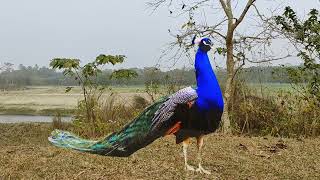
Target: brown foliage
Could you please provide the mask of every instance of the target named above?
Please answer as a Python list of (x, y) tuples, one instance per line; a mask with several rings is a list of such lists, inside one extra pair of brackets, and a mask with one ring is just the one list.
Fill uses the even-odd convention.
[[(105, 98), (98, 98), (94, 96), (90, 96), (87, 101), (86, 105), (84, 101), (79, 101), (78, 108), (74, 117), (73, 126), (73, 131), (80, 135), (87, 137), (97, 137), (104, 136), (109, 133), (113, 132), (119, 129), (131, 120), (138, 115), (138, 113), (142, 110), (145, 105), (141, 98), (136, 98), (135, 104), (140, 104), (140, 106), (136, 106), (129, 104), (120, 103), (116, 101), (116, 95), (112, 94)], [(92, 115), (91, 117), (87, 117), (86, 109), (88, 106)]]
[(235, 86), (233, 103), (230, 108), (232, 112), (232, 123), (234, 132), (242, 134), (264, 135), (269, 134), (275, 136), (295, 137), (297, 136), (314, 137), (320, 135), (320, 112), (315, 99), (306, 99), (296, 94), (288, 92), (279, 92), (277, 96), (270, 96), (272, 95), (265, 96), (257, 95), (256, 90), (251, 89), (242, 82), (237, 82)]

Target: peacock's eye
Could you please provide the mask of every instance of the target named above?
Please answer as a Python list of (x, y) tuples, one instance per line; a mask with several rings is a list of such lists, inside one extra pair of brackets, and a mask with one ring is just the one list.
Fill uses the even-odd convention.
[(211, 45), (210, 41), (208, 39), (208, 42), (204, 41), (202, 42), (206, 45)]

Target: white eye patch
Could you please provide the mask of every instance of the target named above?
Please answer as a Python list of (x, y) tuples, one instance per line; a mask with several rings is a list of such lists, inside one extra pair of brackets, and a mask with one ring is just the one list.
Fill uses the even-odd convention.
[(211, 45), (209, 44), (205, 41), (202, 42), (206, 45)]

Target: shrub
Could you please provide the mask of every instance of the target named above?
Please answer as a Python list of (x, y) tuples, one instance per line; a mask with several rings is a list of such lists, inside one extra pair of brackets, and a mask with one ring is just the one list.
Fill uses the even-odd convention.
[(71, 127), (71, 123), (67, 122), (63, 122), (61, 118), (61, 114), (58, 113), (57, 115), (53, 117), (52, 122), (52, 129), (57, 129), (66, 130), (70, 128)]
[(133, 107), (135, 107), (137, 109), (143, 109), (147, 107), (150, 103), (143, 97), (138, 95), (135, 95), (133, 99)]
[[(140, 109), (135, 107), (131, 105), (125, 105), (120, 103), (116, 101), (116, 95), (112, 94), (105, 98), (98, 99), (98, 98), (94, 96), (90, 96), (86, 105), (84, 101), (79, 101), (77, 110), (76, 111), (73, 122), (73, 131), (80, 135), (88, 137), (97, 137), (104, 136), (109, 133), (117, 130), (134, 118), (140, 111)], [(86, 109), (89, 104), (92, 114), (89, 118), (86, 112)]]
[(236, 82), (233, 102), (231, 106), (231, 113), (232, 125), (234, 132), (240, 134), (263, 135), (269, 135), (285, 137), (298, 137), (296, 136), (314, 137), (320, 135), (320, 113), (316, 98), (306, 98), (294, 93), (282, 91), (278, 92), (277, 96), (265, 96), (257, 95), (256, 90), (249, 88), (244, 82)]

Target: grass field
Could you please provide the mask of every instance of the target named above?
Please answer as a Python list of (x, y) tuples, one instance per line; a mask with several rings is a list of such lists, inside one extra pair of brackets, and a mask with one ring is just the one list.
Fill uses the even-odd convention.
[[(65, 93), (65, 87), (59, 86), (61, 87), (49, 86), (39, 87), (27, 87), (25, 90), (9, 91), (0, 92), (0, 114), (20, 114), (43, 115), (53, 115), (57, 112), (60, 112), (62, 114), (70, 114), (76, 106), (78, 101), (82, 99), (81, 89), (78, 87), (73, 88), (69, 93)], [(131, 101), (134, 95), (138, 95), (146, 97), (146, 95), (143, 91), (143, 87), (136, 86), (138, 87), (116, 87), (112, 88), (112, 91), (117, 93), (119, 101)], [(110, 93), (108, 92), (104, 94), (107, 97)]]
[[(23, 90), (11, 91), (6, 91), (0, 92), (0, 114), (12, 114), (35, 115), (53, 115), (58, 112), (65, 115), (72, 114), (73, 110), (76, 106), (78, 101), (82, 99), (81, 89), (78, 87), (73, 88), (69, 93), (65, 93), (65, 87), (59, 86), (35, 86), (29, 87)], [(139, 95), (148, 98), (148, 95), (144, 91), (144, 86), (129, 86), (127, 87), (112, 87), (112, 92), (116, 92), (119, 101), (127, 102), (131, 102), (133, 97), (136, 95)], [(257, 90), (258, 93), (270, 94), (278, 92), (280, 90), (287, 90), (289, 91), (293, 88), (288, 84), (266, 83), (268, 84), (250, 84), (249, 86)], [(111, 94), (108, 90), (104, 95), (106, 97)]]
[[(213, 173), (212, 175), (205, 175), (184, 171), (183, 159), (181, 146), (175, 144), (173, 137), (166, 137), (158, 140), (146, 148), (140, 150), (130, 157), (126, 158), (117, 158), (94, 155), (57, 148), (49, 144), (47, 138), (51, 130), (50, 124), (0, 124), (0, 179), (229, 179), (320, 179), (320, 160), (319, 156), (320, 152), (320, 139), (282, 139), (270, 137), (232, 137), (215, 134), (207, 136), (203, 153), (204, 161), (203, 165)], [(195, 145), (193, 144), (189, 152), (191, 165), (196, 165), (196, 156)]]
[(272, 95), (276, 94), (280, 91), (282, 91), (293, 92), (294, 90), (291, 84), (285, 83), (264, 83), (260, 84), (256, 83), (257, 84), (251, 83), (253, 84), (249, 84), (249, 87), (251, 87), (257, 91), (260, 95)]

